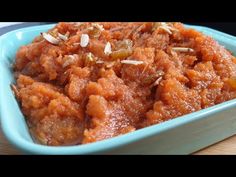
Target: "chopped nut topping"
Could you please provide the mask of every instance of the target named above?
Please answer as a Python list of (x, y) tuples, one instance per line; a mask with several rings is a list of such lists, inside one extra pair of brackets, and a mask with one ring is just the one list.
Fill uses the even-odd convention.
[(67, 55), (63, 57), (67, 59), (66, 60), (63, 64), (63, 68), (64, 68), (70, 65), (75, 63), (78, 59), (79, 58), (75, 55), (77, 54), (73, 55)]
[(58, 37), (63, 40), (66, 41), (67, 41), (69, 36), (69, 32), (68, 32), (64, 35), (60, 33), (58, 33)]
[(191, 48), (183, 47), (173, 47), (172, 50), (173, 50), (177, 52), (177, 51), (180, 52), (193, 52), (195, 51)]
[(59, 44), (60, 40), (54, 37), (50, 34), (46, 33), (41, 33), (41, 34), (45, 40), (46, 40), (51, 43), (56, 45)]
[(107, 55), (110, 55), (112, 53), (110, 41), (109, 43), (108, 41), (104, 49), (104, 53)]
[(83, 34), (81, 35), (80, 46), (82, 47), (86, 47), (89, 43), (89, 36), (87, 34)]
[(124, 64), (138, 65), (145, 63), (143, 61), (131, 60), (122, 60), (121, 63)]

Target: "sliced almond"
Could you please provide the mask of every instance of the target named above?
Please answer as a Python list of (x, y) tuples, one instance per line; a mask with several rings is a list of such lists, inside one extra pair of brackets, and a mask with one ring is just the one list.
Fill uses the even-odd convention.
[(195, 51), (191, 48), (183, 47), (174, 47), (171, 49), (177, 52), (193, 52)]
[(124, 64), (137, 65), (143, 64), (144, 62), (143, 61), (131, 60), (122, 60), (121, 63)]
[(162, 77), (159, 77), (153, 84), (153, 86), (155, 86), (159, 85), (161, 80), (162, 80)]
[(107, 42), (106, 46), (105, 44), (104, 52), (106, 55), (110, 55), (112, 53), (111, 46), (110, 42)]
[(101, 25), (97, 23), (92, 23), (92, 26), (96, 28), (101, 31), (104, 31), (104, 29), (103, 25)]
[(103, 61), (96, 61), (96, 64), (103, 64), (105, 62)]
[(171, 35), (172, 33), (172, 31), (179, 31), (173, 27), (172, 27), (165, 22), (155, 22), (152, 30), (159, 29), (161, 29), (165, 31), (169, 34)]
[(57, 44), (55, 45), (59, 44), (60, 40), (47, 33), (41, 33), (44, 39), (53, 44)]
[(168, 34), (172, 34), (172, 33), (169, 28), (168, 28), (165, 26), (160, 26), (159, 29), (162, 29), (168, 33)]
[(68, 37), (67, 36), (60, 33), (58, 33), (58, 37), (63, 40), (66, 41), (68, 40)]
[(75, 55), (67, 55), (63, 57), (67, 59), (66, 60), (63, 64), (63, 68), (64, 68), (70, 65), (75, 63), (78, 59), (79, 58)]
[(89, 38), (88, 34), (83, 34), (81, 35), (80, 46), (82, 47), (86, 47), (89, 43)]

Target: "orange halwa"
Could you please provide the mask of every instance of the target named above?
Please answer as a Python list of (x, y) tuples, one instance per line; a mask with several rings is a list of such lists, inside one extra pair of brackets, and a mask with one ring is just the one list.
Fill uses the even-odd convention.
[(91, 143), (123, 134), (148, 126), (172, 119), (176, 117), (209, 107), (231, 99), (236, 98), (236, 58), (222, 46), (217, 43), (214, 39), (192, 29), (187, 29), (180, 23), (137, 22), (133, 23), (118, 22), (86, 23), (58, 23), (55, 27), (35, 38), (31, 44), (20, 47), (16, 55), (14, 70), (17, 81), (14, 90), (17, 99), (25, 116), (31, 133), (35, 140), (41, 144), (57, 146)]

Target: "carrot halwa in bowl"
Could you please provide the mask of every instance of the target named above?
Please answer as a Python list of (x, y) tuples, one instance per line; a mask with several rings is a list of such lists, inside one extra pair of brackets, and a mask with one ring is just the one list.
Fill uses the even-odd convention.
[(34, 39), (32, 43), (20, 47), (17, 52), (14, 67), (14, 72), (16, 83), (12, 85), (12, 89), (23, 113), (32, 136), (38, 143), (51, 146), (59, 146), (85, 144), (114, 137), (185, 115), (236, 98), (236, 58), (227, 50), (212, 38), (198, 31), (184, 27), (182, 23), (144, 22), (120, 23), (116, 22), (88, 23), (63, 23), (58, 24), (47, 32), (42, 33)]

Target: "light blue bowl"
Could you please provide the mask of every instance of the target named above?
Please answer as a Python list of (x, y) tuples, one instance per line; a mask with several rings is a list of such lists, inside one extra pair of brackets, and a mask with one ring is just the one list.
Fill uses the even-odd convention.
[[(44, 25), (20, 29), (15, 31), (10, 32), (0, 37), (0, 112), (1, 124), (4, 134), (11, 143), (24, 152), (30, 154), (188, 154), (235, 134), (236, 130), (236, 100), (232, 100), (212, 107), (177, 118), (163, 123), (138, 130), (134, 132), (98, 142), (84, 145), (60, 147), (53, 147), (36, 144), (32, 139), (28, 131), (27, 125), (10, 88), (10, 84), (15, 81), (11, 70), (11, 66), (17, 50), (20, 46), (30, 43), (34, 37), (54, 26), (52, 25)], [(198, 26), (190, 26), (214, 38), (231, 51), (236, 54), (236, 38), (227, 34), (207, 28)]]

